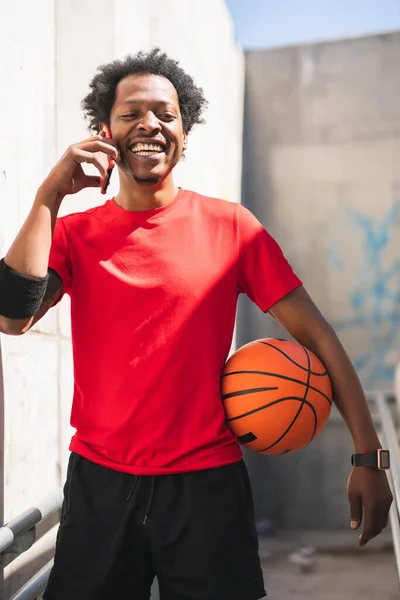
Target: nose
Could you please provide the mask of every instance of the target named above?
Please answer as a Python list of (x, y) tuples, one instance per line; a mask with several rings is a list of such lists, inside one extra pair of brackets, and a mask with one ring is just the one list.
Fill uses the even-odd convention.
[(161, 127), (160, 123), (154, 112), (148, 111), (144, 117), (140, 121), (138, 125), (138, 130), (143, 130), (149, 133), (156, 131), (160, 131)]

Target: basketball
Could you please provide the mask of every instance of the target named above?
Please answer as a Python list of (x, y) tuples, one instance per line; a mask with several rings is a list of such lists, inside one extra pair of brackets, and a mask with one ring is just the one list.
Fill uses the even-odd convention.
[(244, 447), (259, 453), (271, 455), (292, 453), (306, 446), (320, 434), (328, 419), (332, 403), (332, 387), (327, 371), (319, 359), (310, 351), (294, 341), (269, 338), (254, 341), (243, 346), (234, 353), (225, 364), (221, 380), (221, 393), (228, 425)]

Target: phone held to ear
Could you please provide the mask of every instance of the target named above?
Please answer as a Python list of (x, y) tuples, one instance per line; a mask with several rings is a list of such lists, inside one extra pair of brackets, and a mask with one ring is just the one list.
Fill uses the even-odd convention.
[[(106, 192), (110, 182), (112, 172), (115, 165), (115, 160), (111, 157), (109, 157), (107, 173), (106, 178), (100, 177), (101, 189), (101, 194), (106, 194)], [(111, 131), (108, 125), (103, 125), (102, 131), (104, 132), (106, 138), (112, 139)]]

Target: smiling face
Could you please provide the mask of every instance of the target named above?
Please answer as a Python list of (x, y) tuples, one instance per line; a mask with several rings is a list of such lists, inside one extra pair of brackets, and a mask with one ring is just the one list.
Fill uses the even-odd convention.
[(168, 176), (181, 158), (182, 152), (186, 147), (186, 135), (183, 129), (178, 96), (175, 88), (169, 80), (161, 76), (149, 74), (137, 74), (128, 76), (121, 80), (116, 88), (115, 99), (111, 112), (110, 121), (112, 136), (119, 148), (122, 161), (120, 165), (122, 176), (131, 177), (138, 183), (147, 184), (155, 184), (160, 182)]

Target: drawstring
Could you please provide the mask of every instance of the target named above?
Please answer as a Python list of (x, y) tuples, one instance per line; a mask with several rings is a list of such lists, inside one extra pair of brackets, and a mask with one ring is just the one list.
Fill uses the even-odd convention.
[[(149, 497), (145, 511), (145, 517), (144, 515), (143, 525), (146, 525), (149, 514), (151, 510), (153, 500), (154, 496), (155, 481), (155, 477), (153, 475), (151, 478), (151, 485)], [(134, 492), (138, 483), (140, 478), (139, 476), (135, 476), (135, 479), (131, 489), (126, 499), (127, 502), (130, 499)]]
[(145, 516), (143, 521), (143, 525), (146, 525), (149, 514), (151, 509), (154, 493), (155, 482), (155, 478), (156, 477), (152, 476), (150, 493), (149, 498), (145, 512)]
[(133, 485), (126, 499), (127, 502), (131, 497), (136, 487), (139, 480), (139, 477), (137, 476), (133, 476), (135, 477)]

